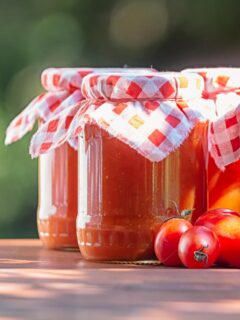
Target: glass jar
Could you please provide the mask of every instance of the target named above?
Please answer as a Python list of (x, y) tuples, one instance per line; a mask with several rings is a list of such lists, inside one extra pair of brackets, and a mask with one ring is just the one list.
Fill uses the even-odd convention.
[(37, 214), (37, 221), (39, 237), (46, 248), (55, 249), (77, 248), (76, 228), (77, 206), (77, 152), (67, 143), (65, 143), (58, 148), (40, 156), (39, 159), (39, 202)]
[[(55, 249), (78, 248), (76, 233), (77, 201), (77, 152), (66, 143), (57, 149), (50, 151), (46, 146), (50, 144), (48, 140), (44, 147), (49, 153), (41, 155), (39, 161), (39, 200), (37, 214), (38, 233), (45, 247)], [(94, 71), (92, 68), (48, 68), (42, 72), (41, 79), (41, 83), (45, 91), (37, 97), (12, 121), (7, 130), (6, 143), (9, 144), (22, 138), (24, 134), (33, 129), (35, 122), (39, 120), (39, 130), (43, 129), (48, 122), (53, 120), (54, 126), (50, 125), (47, 132), (41, 133), (38, 142), (42, 147), (43, 144), (43, 136), (49, 138), (49, 134), (55, 133), (58, 127), (53, 119), (62, 112), (68, 112), (74, 105), (79, 104), (82, 100), (81, 86), (82, 80), (86, 75)], [(34, 151), (30, 151), (33, 157), (38, 156), (34, 153), (36, 151), (37, 143), (30, 144)], [(64, 123), (64, 129), (70, 124), (71, 116), (69, 116)]]
[(193, 209), (193, 221), (206, 210), (206, 181), (205, 160), (206, 124), (199, 124), (193, 130), (189, 136), (177, 150), (169, 155), (165, 160), (158, 162), (151, 162), (126, 144), (110, 135), (104, 130), (95, 125), (86, 125), (79, 141), (79, 210), (77, 224), (77, 233), (80, 250), (84, 258), (91, 260), (133, 260), (154, 258), (153, 244), (155, 233), (166, 217), (176, 215), (176, 205), (179, 211), (186, 209)]
[(207, 125), (198, 109), (206, 109), (208, 103), (201, 97), (203, 82), (200, 76), (194, 75), (184, 76), (178, 73), (160, 73), (155, 74), (135, 75), (118, 74), (90, 75), (83, 80), (82, 87), (86, 100), (86, 112), (85, 121), (80, 120), (72, 132), (80, 132), (79, 140), (78, 165), (79, 178), (77, 232), (78, 244), (83, 257), (89, 260), (137, 260), (154, 258), (154, 238), (160, 226), (167, 218), (178, 215), (182, 210), (193, 210), (192, 222), (205, 211), (207, 203), (206, 186), (206, 165), (205, 158), (207, 147)]

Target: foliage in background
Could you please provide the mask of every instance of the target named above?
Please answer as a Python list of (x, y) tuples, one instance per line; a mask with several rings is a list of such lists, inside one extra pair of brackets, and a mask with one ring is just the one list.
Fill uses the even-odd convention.
[(1, 137), (0, 154), (0, 237), (29, 237), (36, 236), (35, 215), (37, 204), (37, 161), (32, 161), (28, 154), (29, 135), (19, 142), (6, 148), (3, 143), (5, 129), (9, 121), (37, 94), (41, 92), (39, 80), (41, 70), (50, 66), (122, 66), (126, 64), (130, 66), (153, 66), (163, 70), (177, 70), (185, 67), (211, 65), (238, 65), (240, 46), (239, 20), (240, 2), (233, 0), (204, 0), (200, 1), (184, 0), (62, 0), (12, 0), (10, 1), (0, 1), (0, 130)]

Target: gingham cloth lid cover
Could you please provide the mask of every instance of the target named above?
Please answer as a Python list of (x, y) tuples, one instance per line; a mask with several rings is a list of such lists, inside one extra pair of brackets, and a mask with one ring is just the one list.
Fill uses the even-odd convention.
[(201, 98), (204, 85), (202, 78), (195, 74), (184, 75), (179, 73), (167, 73), (130, 74), (118, 73), (93, 74), (86, 76), (82, 84), (82, 92), (86, 99), (76, 113), (70, 126), (66, 130), (66, 114), (59, 115), (42, 126), (32, 138), (30, 150), (33, 157), (57, 147), (69, 139), (78, 135), (87, 122), (93, 122), (115, 137), (132, 147), (143, 156), (152, 161), (160, 161), (177, 148), (186, 138), (196, 123), (207, 119), (214, 109), (211, 102)]
[(188, 75), (186, 76), (182, 74), (174, 72), (160, 72), (156, 73), (142, 74), (126, 73), (117, 74), (108, 73), (102, 74), (96, 73), (90, 77), (86, 77), (85, 81), (82, 84), (82, 92), (85, 98), (96, 100), (97, 99), (135, 100), (148, 99), (146, 100), (155, 99), (159, 99), (168, 100), (200, 98), (202, 96), (202, 92), (204, 88), (204, 83), (201, 78), (195, 74)]
[(7, 129), (6, 134), (5, 144), (10, 144), (20, 139), (28, 132), (32, 130), (36, 120), (41, 119), (45, 121), (49, 120), (52, 116), (73, 105), (81, 101), (83, 97), (80, 89), (81, 87), (82, 79), (88, 74), (95, 70), (91, 68), (48, 68), (42, 72), (41, 79), (41, 83), (43, 87), (48, 92), (45, 92), (36, 97), (17, 117), (13, 119)]
[(216, 119), (212, 120), (209, 125), (209, 150), (217, 165), (223, 171), (227, 165), (235, 162), (240, 159), (240, 98), (239, 94), (240, 84), (240, 68), (201, 68), (199, 69), (187, 69), (183, 71), (184, 74), (189, 73), (193, 73), (201, 75), (204, 80), (204, 90), (205, 96), (215, 101), (216, 113)]
[[(41, 83), (43, 87), (47, 92), (41, 94), (32, 101), (10, 124), (7, 129), (6, 135), (5, 144), (10, 144), (20, 139), (28, 132), (32, 130), (36, 120), (40, 119), (44, 121), (47, 121), (55, 115), (69, 108), (73, 108), (74, 106), (79, 104), (83, 97), (81, 90), (82, 79), (87, 75), (94, 72), (120, 72), (124, 69), (124, 72), (143, 72), (146, 70), (156, 71), (151, 68), (146, 69), (144, 68), (71, 68), (48, 68), (42, 72), (41, 79)], [(71, 115), (68, 116), (68, 124), (70, 124)]]

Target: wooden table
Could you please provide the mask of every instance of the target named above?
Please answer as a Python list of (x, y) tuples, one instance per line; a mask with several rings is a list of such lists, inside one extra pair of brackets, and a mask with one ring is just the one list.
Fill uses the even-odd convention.
[(59, 320), (92, 319), (134, 319), (183, 320), (240, 319), (240, 271), (232, 269), (191, 270), (146, 266), (112, 265), (113, 264), (93, 263), (83, 261), (79, 252), (45, 251), (38, 240), (0, 240), (0, 320), (55, 319)]

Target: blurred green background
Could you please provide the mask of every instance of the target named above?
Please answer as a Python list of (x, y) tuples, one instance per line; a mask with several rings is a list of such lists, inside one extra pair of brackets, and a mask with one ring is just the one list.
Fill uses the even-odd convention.
[(28, 154), (28, 145), (32, 132), (20, 141), (8, 147), (3, 146), (4, 134), (8, 122), (35, 96), (41, 92), (40, 79), (41, 70), (47, 67), (98, 66), (152, 66), (161, 70), (179, 70), (186, 67), (203, 66), (238, 66), (240, 57), (240, 18), (240, 2), (233, 0), (203, 0), (199, 1), (187, 0), (71, 0), (0, 0), (0, 126), (2, 141), (0, 149), (0, 237), (4, 238), (33, 237), (37, 236), (36, 228), (37, 188), (37, 161), (32, 161)]

